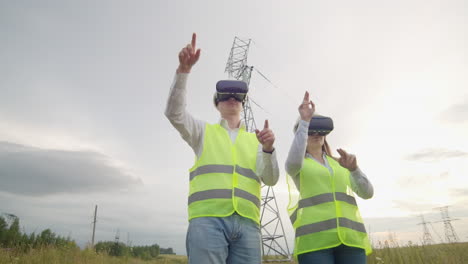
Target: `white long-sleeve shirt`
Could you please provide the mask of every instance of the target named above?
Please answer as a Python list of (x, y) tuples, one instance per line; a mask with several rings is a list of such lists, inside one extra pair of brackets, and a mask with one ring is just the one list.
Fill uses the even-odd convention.
[[(302, 167), (304, 159), (304, 154), (306, 152), (308, 133), (309, 122), (304, 121), (300, 120), (297, 130), (286, 161), (286, 172), (293, 178), (296, 185), (299, 189), (299, 184), (298, 175)], [(374, 191), (372, 185), (363, 172), (358, 168), (351, 172), (351, 189), (360, 197), (364, 199), (372, 198)], [(318, 161), (318, 162), (324, 166), (332, 173), (332, 170), (324, 154), (325, 165)], [(315, 160), (317, 160), (307, 153), (305, 156)]]
[[(177, 129), (181, 136), (193, 150), (196, 156), (200, 157), (203, 151), (205, 127), (207, 122), (196, 119), (186, 110), (186, 86), (188, 75), (189, 74), (180, 73), (176, 74), (170, 90), (169, 96), (166, 107), (165, 114), (173, 126)], [(277, 183), (279, 176), (279, 170), (275, 150), (272, 154), (263, 152), (261, 143), (257, 153), (256, 168), (256, 173), (263, 182), (267, 185), (272, 186)], [(220, 125), (226, 129), (233, 143), (238, 135), (239, 128), (234, 129), (230, 129), (226, 120), (221, 118)], [(245, 127), (245, 125), (242, 121), (240, 127)]]

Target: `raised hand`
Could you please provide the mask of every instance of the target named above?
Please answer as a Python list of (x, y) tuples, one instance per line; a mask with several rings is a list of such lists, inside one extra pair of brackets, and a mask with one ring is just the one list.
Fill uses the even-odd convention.
[(191, 43), (189, 44), (180, 51), (178, 57), (179, 55), (179, 66), (177, 70), (178, 73), (189, 73), (192, 67), (198, 60), (200, 56), (201, 51), (200, 49), (196, 50), (196, 33), (193, 33)]
[(258, 141), (262, 144), (263, 148), (263, 151), (272, 153), (274, 149), (273, 145), (275, 140), (275, 136), (273, 132), (269, 127), (269, 125), (268, 120), (265, 120), (264, 127), (260, 132), (257, 128), (255, 131)]
[(343, 167), (348, 169), (349, 171), (353, 171), (357, 169), (358, 168), (357, 163), (356, 156), (348, 153), (342, 149), (337, 149), (337, 151), (340, 155), (340, 157), (338, 160), (339, 164)]
[(310, 122), (315, 111), (315, 104), (310, 100), (309, 93), (306, 91), (302, 102), (298, 108), (301, 118), (301, 119), (305, 121)]

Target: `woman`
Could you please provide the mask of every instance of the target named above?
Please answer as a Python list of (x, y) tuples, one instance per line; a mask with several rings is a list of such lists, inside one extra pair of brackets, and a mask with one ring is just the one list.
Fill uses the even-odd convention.
[(373, 187), (366, 177), (360, 170), (357, 165), (356, 157), (338, 148), (339, 158), (332, 157), (325, 135), (333, 130), (333, 123), (331, 118), (315, 115), (315, 106), (309, 98), (310, 93), (306, 92), (302, 103), (299, 107), (300, 119), (295, 127), (295, 137), (286, 161), (286, 170), (292, 179), (299, 193), (299, 197), (294, 202), (291, 194), (288, 208), (295, 231), (295, 247), (294, 254), (300, 264), (312, 264), (316, 263), (325, 264), (356, 264), (366, 263), (366, 256), (372, 252), (369, 240), (353, 194), (354, 193), (364, 199), (370, 199), (373, 195)]

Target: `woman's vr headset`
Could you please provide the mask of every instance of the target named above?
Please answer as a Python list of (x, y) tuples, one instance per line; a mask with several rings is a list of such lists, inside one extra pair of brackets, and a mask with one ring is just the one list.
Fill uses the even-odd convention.
[(246, 98), (248, 92), (248, 88), (247, 83), (243, 81), (233, 80), (222, 80), (217, 82), (216, 87), (215, 102), (216, 104), (221, 101), (226, 101), (232, 98), (240, 102), (244, 102)]
[(332, 131), (334, 127), (333, 124), (333, 120), (329, 117), (318, 115), (314, 115), (311, 120), (309, 124), (308, 133), (308, 135), (312, 135), (317, 134), (321, 136), (324, 136), (328, 134)]

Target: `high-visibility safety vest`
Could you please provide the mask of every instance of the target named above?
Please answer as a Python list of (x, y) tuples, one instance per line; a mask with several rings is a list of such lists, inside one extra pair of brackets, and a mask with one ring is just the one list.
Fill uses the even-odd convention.
[(261, 185), (260, 180), (256, 173), (256, 162), (259, 143), (254, 133), (247, 132), (244, 128), (240, 128), (234, 144), (225, 128), (218, 124), (206, 124), (205, 131), (203, 149), (202, 153), (190, 170), (190, 183), (188, 205), (189, 220), (198, 217), (223, 217), (228, 216), (235, 212), (242, 216), (259, 223), (260, 205), (260, 193)]
[(368, 256), (372, 251), (371, 246), (350, 184), (350, 172), (331, 157), (327, 156), (328, 163), (332, 169), (333, 173), (327, 168), (311, 158), (305, 158), (302, 168), (299, 175), (299, 198), (296, 204), (290, 205), (288, 209), (291, 221), (295, 230), (295, 245), (294, 254), (295, 256), (305, 253), (334, 247), (344, 244), (348, 246), (361, 248), (365, 250)]

